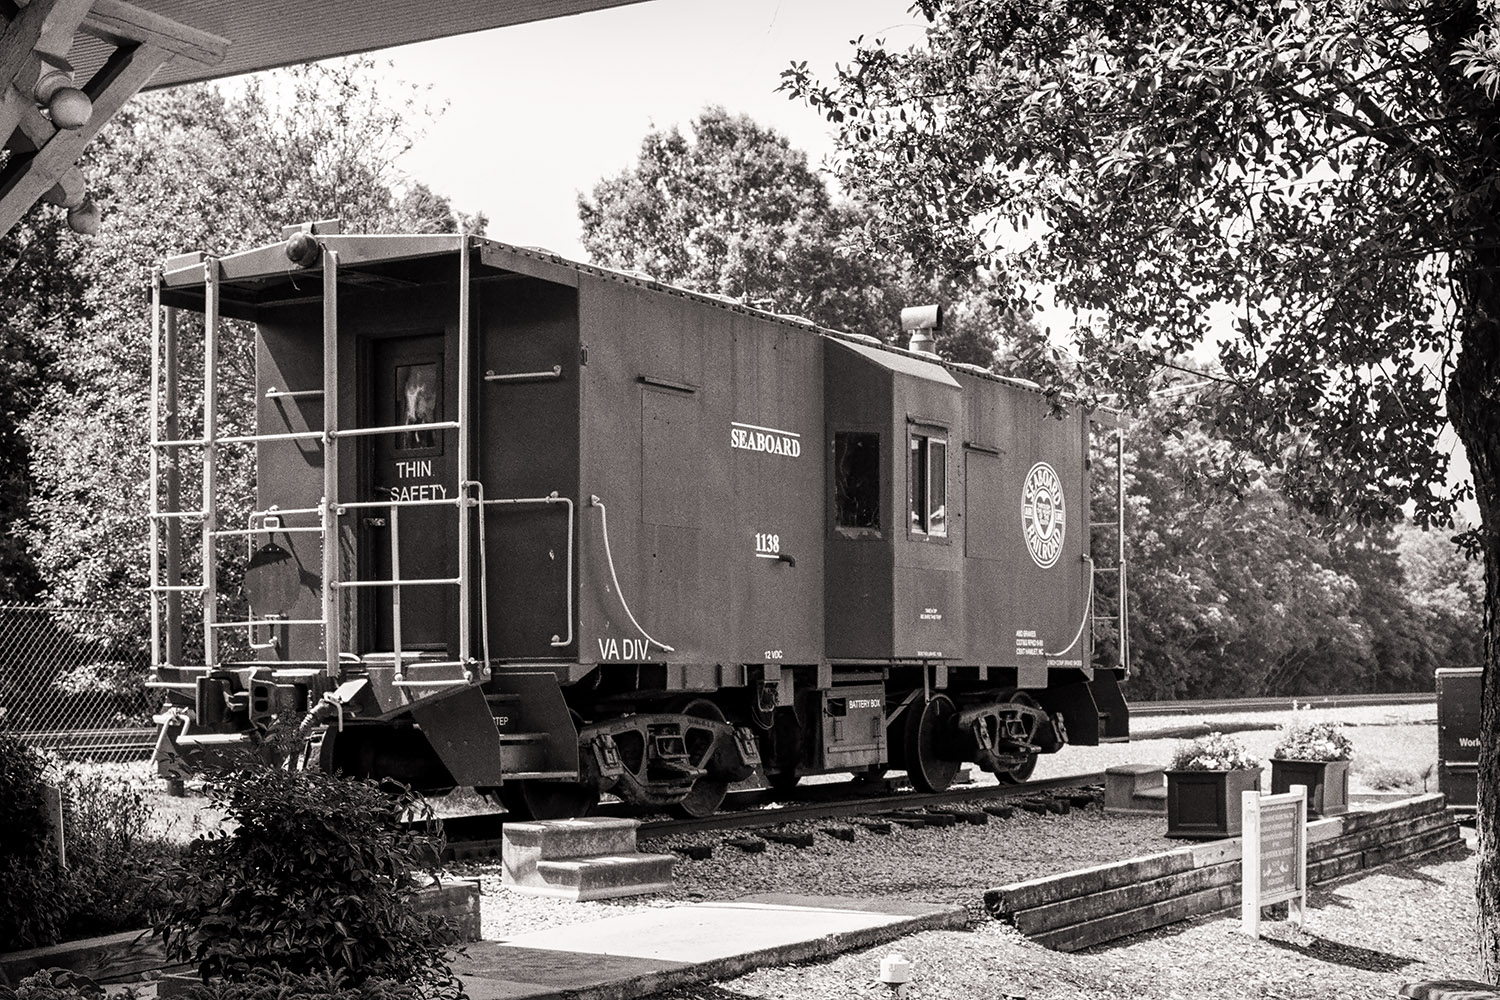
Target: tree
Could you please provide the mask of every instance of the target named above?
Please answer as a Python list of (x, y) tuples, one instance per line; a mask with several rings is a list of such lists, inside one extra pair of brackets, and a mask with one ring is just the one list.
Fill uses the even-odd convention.
[(1213, 345), (1225, 381), (1204, 397), (1204, 410), (1227, 440), (1281, 473), (1279, 486), (1305, 510), (1372, 523), (1397, 519), (1408, 505), (1419, 523), (1442, 524), (1467, 486), (1451, 487), (1439, 433), (1448, 418), (1468, 451), (1482, 523), (1466, 539), (1485, 559), (1486, 650), (1479, 773), (1481, 955), (1492, 978), (1500, 973), (1500, 567), (1500, 193), (1500, 29), (1492, 3), (1328, 0), (1281, 4), (1053, 3), (1036, 0), (917, 0), (929, 26), (924, 44), (904, 51), (864, 43), (826, 85), (795, 64), (784, 83), (836, 124), (842, 183), (880, 211), (903, 251), (1004, 276), (1021, 302), (1035, 302), (1044, 289), (1075, 316), (1071, 335), (1082, 363), (1073, 371), (1047, 366), (1048, 384), (1089, 394), (1122, 387), (1139, 399), (1164, 362), (1201, 344)]
[(785, 137), (747, 117), (711, 105), (698, 114), (688, 136), (676, 127), (645, 135), (636, 165), (602, 181), (578, 200), (583, 244), (593, 261), (608, 267), (637, 271), (692, 290), (730, 297), (771, 311), (804, 317), (822, 326), (892, 340), (900, 335), (899, 314), (903, 306), (936, 301), (957, 302), (938, 338), (938, 351), (950, 359), (989, 366), (999, 344), (992, 329), (1001, 324), (1000, 309), (967, 280), (958, 286), (940, 273), (924, 272), (910, 262), (858, 250), (879, 223), (861, 205), (832, 197), (825, 181), (809, 167), (806, 153), (793, 148)]
[(43, 589), (32, 553), (21, 532), (29, 514), (31, 487), (29, 472), (30, 446), (23, 429), (42, 393), (52, 358), (43, 326), (60, 323), (80, 308), (82, 280), (77, 269), (77, 250), (65, 236), (59, 216), (28, 219), (0, 237), (0, 601), (31, 600)]
[[(1131, 424), (1126, 478), (1131, 611), (1132, 697), (1147, 699), (1431, 690), (1436, 667), (1479, 662), (1480, 604), (1475, 571), (1445, 536), (1410, 527), (1330, 525), (1297, 510), (1270, 483), (1267, 469), (1248, 462), (1249, 482), (1229, 490), (1212, 473), (1227, 445), (1181, 411), (1179, 402), (1156, 401)], [(1113, 608), (1113, 582), (1108, 576), (1099, 582), (1103, 606)], [(1096, 495), (1113, 510), (1113, 483)]]
[[(25, 328), (49, 360), (35, 406), (22, 425), (31, 452), (28, 543), (49, 595), (63, 601), (124, 607), (124, 638), (143, 643), (146, 625), (150, 312), (147, 306), (151, 269), (171, 254), (194, 248), (222, 254), (278, 239), (282, 225), (337, 216), (353, 231), (455, 231), (460, 224), (482, 232), (484, 218), (457, 216), (446, 200), (400, 174), (395, 161), (412, 144), (411, 94), (388, 95), (372, 60), (355, 59), (283, 70), (254, 82), (234, 98), (209, 85), (180, 88), (132, 100), (99, 134), (81, 163), (106, 219), (102, 232), (90, 241), (63, 233), (58, 244), (76, 266), (15, 292), (29, 304)], [(254, 421), (254, 347), (249, 327), (228, 322), (219, 357), (221, 433), (248, 433)], [(242, 524), (254, 494), (250, 449), (224, 449), (220, 464), (220, 520)], [(201, 410), (202, 361), (199, 352), (183, 349), (183, 428), (189, 433)], [(221, 593), (238, 591), (233, 548), (225, 545)], [(199, 489), (197, 456), (183, 455), (184, 495), (190, 497)], [(202, 325), (185, 316), (181, 342), (192, 345)], [(51, 207), (38, 206), (27, 224), (45, 227)], [(192, 559), (196, 533), (188, 531), (185, 558)], [(276, 100), (278, 87), (291, 95), (291, 103)]]

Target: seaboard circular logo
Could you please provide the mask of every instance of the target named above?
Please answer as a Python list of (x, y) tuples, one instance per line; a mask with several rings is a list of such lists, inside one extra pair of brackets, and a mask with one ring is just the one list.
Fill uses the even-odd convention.
[(1022, 510), (1023, 532), (1028, 552), (1035, 563), (1042, 569), (1051, 568), (1059, 559), (1065, 536), (1065, 505), (1061, 481), (1054, 469), (1044, 461), (1033, 466), (1027, 475), (1023, 487)]

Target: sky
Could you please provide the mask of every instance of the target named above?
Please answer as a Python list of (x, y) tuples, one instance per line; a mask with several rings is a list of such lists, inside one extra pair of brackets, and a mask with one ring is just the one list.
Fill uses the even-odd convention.
[(402, 164), (408, 175), (449, 198), (458, 211), (486, 213), (490, 238), (519, 245), (542, 246), (573, 259), (583, 259), (576, 205), (577, 195), (635, 162), (642, 137), (651, 129), (687, 125), (705, 105), (718, 104), (780, 131), (816, 165), (832, 150), (828, 127), (816, 113), (776, 92), (780, 72), (797, 59), (824, 77), (853, 54), (851, 40), (862, 35), (904, 46), (922, 40), (922, 23), (907, 12), (910, 0), (649, 0), (618, 8), (384, 50), (374, 56), (391, 61), (393, 78), (431, 87), (427, 100), (448, 109), (428, 123), (426, 135)]

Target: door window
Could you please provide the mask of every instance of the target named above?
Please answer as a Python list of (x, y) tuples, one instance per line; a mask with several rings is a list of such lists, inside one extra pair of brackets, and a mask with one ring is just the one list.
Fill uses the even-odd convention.
[[(433, 361), (410, 364), (397, 364), (394, 369), (394, 412), (393, 426), (406, 427), (438, 422), (441, 411), (440, 398), (441, 385), (439, 363)], [(440, 452), (441, 437), (439, 431), (431, 428), (397, 432), (394, 448), (397, 452), (434, 454)]]

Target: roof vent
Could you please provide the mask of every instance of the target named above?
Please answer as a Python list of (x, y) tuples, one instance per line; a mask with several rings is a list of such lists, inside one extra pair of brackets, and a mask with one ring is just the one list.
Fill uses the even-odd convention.
[(930, 331), (940, 330), (942, 326), (942, 306), (937, 304), (903, 308), (901, 315), (902, 329), (911, 333), (908, 348), (912, 352), (935, 354), (935, 341)]

